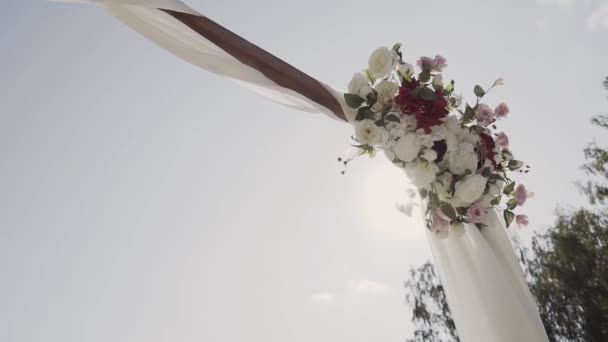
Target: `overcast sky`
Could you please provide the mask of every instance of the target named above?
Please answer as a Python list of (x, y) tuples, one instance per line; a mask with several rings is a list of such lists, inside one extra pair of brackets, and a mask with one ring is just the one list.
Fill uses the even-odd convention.
[[(232, 83), (182, 62), (131, 31), (97, 6), (60, 4), (26, 0), (4, 0), (0, 16), (0, 336), (2, 342), (141, 342), (182, 341), (337, 342), (402, 341), (413, 331), (402, 285), (409, 269), (431, 257), (421, 224), (396, 212), (393, 204), (403, 196), (404, 175), (381, 157), (355, 161), (344, 177), (336, 160), (349, 145), (350, 127), (319, 115), (298, 112), (264, 100)], [(515, 153), (533, 166), (533, 173), (522, 180), (538, 195), (526, 206), (532, 224), (523, 235), (543, 230), (553, 222), (553, 209), (584, 204), (573, 182), (584, 177), (579, 169), (585, 142), (603, 134), (589, 125), (590, 116), (608, 110), (601, 82), (608, 73), (608, 2), (563, 0), (367, 1), (189, 0), (192, 7), (325, 82), (344, 88), (353, 73), (365, 67), (370, 52), (378, 46), (403, 41), (406, 60), (414, 61), (418, 56), (441, 54), (448, 58), (447, 75), (470, 100), (474, 83), (488, 84), (503, 76), (507, 84), (488, 97), (492, 104), (505, 100), (512, 108), (511, 118), (502, 126), (510, 134)]]

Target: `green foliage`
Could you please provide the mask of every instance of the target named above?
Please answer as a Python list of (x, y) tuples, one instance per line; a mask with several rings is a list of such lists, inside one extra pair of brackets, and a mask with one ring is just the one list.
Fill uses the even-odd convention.
[(355, 94), (346, 93), (344, 96), (345, 101), (349, 107), (355, 109), (359, 108), (364, 101), (365, 103), (365, 99)]
[(484, 96), (486, 93), (484, 89), (480, 86), (479, 85), (475, 85), (474, 90), (475, 95), (480, 98)]
[[(585, 184), (579, 184), (580, 188), (588, 197), (592, 204), (604, 204), (608, 198), (608, 149), (598, 146), (595, 141), (589, 144), (584, 150), (585, 158), (587, 162), (582, 168), (591, 178)], [(608, 129), (608, 115), (597, 115), (592, 118), (592, 124), (604, 129)], [(608, 76), (603, 83), (604, 87), (608, 92)]]
[(404, 284), (407, 290), (406, 301), (412, 308), (414, 324), (417, 328), (414, 333), (414, 337), (406, 341), (409, 342), (459, 342), (459, 340), (454, 322), (451, 317), (451, 315), (442, 286), (432, 264), (429, 261), (415, 270), (410, 270), (410, 279)]
[(532, 252), (526, 260), (526, 271), (530, 284), (530, 288), (537, 301), (540, 313), (551, 341), (608, 341), (608, 216), (606, 212), (594, 213), (584, 208), (572, 213), (559, 213), (555, 224), (547, 233), (535, 236), (532, 243)]
[[(604, 204), (608, 198), (608, 183), (605, 181), (608, 180), (608, 149), (602, 148), (597, 145), (596, 142), (592, 142), (584, 149), (584, 153), (587, 163), (582, 166), (583, 170), (592, 178), (583, 185), (579, 185), (584, 193), (588, 196), (592, 204)], [(603, 128), (608, 129), (608, 116), (604, 115), (599, 115), (592, 118), (592, 123), (597, 126)]]

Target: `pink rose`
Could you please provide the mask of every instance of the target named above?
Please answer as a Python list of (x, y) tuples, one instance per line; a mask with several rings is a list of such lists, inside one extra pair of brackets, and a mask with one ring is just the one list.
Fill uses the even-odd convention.
[(469, 222), (477, 224), (483, 222), (486, 216), (486, 209), (479, 204), (480, 203), (474, 203), (467, 211), (467, 217), (469, 221)]
[(498, 118), (503, 118), (507, 116), (509, 112), (509, 108), (504, 102), (502, 103), (501, 103), (495, 108), (494, 113)]
[(429, 57), (423, 56), (417, 61), (417, 64), (421, 69), (430, 71), (434, 69), (435, 67), (435, 60)]
[(481, 126), (486, 127), (494, 121), (494, 114), (491, 108), (486, 104), (479, 104), (478, 106), (477, 119), (477, 123)]
[(518, 185), (514, 192), (514, 198), (517, 203), (521, 206), (525, 203), (528, 197), (528, 193), (524, 185), (520, 184), (521, 185)]
[(517, 215), (515, 219), (516, 223), (519, 227), (524, 227), (528, 226), (529, 223), (528, 218), (526, 215)]
[(509, 140), (507, 136), (504, 132), (502, 132), (498, 134), (496, 139), (495, 142), (504, 149), (509, 147)]
[(436, 55), (434, 60), (435, 64), (435, 65), (434, 69), (438, 72), (442, 72), (445, 67), (447, 67), (447, 59), (444, 57), (440, 55)]
[(433, 71), (442, 72), (445, 67), (447, 67), (447, 60), (442, 56), (436, 55), (434, 59), (430, 57), (425, 56), (421, 57), (417, 62), (417, 64), (421, 69), (426, 70)]

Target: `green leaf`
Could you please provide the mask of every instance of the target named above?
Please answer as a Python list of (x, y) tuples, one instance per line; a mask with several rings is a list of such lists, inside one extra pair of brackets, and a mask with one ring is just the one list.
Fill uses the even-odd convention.
[(511, 224), (515, 218), (515, 214), (512, 211), (508, 210), (504, 210), (503, 214), (505, 222), (505, 223), (507, 229)]
[(508, 170), (514, 171), (520, 169), (523, 165), (523, 163), (520, 164), (520, 161), (514, 160), (510, 160), (507, 166), (510, 169)]
[(468, 208), (462, 207), (457, 207), (456, 209), (459, 215), (464, 216), (466, 215), (467, 209)]
[(474, 90), (474, 92), (476, 96), (481, 98), (482, 97), (485, 95), (485, 91), (484, 90), (481, 86), (477, 85), (475, 85)]
[(429, 192), (425, 189), (420, 189), (419, 192), (421, 199), (425, 199), (427, 197), (428, 193)]
[(500, 174), (496, 173), (494, 173), (489, 176), (490, 181), (491, 180), (500, 181), (505, 181), (504, 176), (503, 178)]
[(367, 107), (363, 107), (359, 108), (357, 115), (355, 119), (355, 120), (360, 121), (366, 119), (374, 119), (374, 112), (370, 109), (372, 108), (365, 106)]
[(431, 90), (431, 89), (424, 87), (426, 88), (421, 88), (418, 94), (418, 97), (424, 100), (429, 101), (433, 101), (437, 100), (437, 96), (434, 91)]
[(516, 200), (513, 198), (511, 198), (507, 203), (507, 208), (510, 210), (512, 210), (516, 208), (518, 204)]
[(509, 195), (513, 193), (515, 186), (515, 182), (511, 182), (503, 189), (503, 193), (507, 195)]
[(372, 106), (376, 103), (378, 98), (377, 96), (377, 92), (375, 90), (368, 94), (366, 98), (366, 99), (368, 106)]
[(489, 177), (491, 174), (491, 169), (488, 167), (487, 167), (482, 170), (482, 176), (486, 178), (490, 178)]
[(463, 117), (463, 121), (465, 124), (470, 122), (475, 118), (476, 114), (474, 109), (467, 104), (465, 110)]
[(395, 114), (388, 114), (390, 115), (386, 115), (384, 119), (386, 121), (390, 121), (398, 123), (400, 123), (400, 118)]
[(499, 205), (501, 200), (501, 196), (497, 196), (495, 197), (494, 197), (490, 203), (493, 206)]
[(365, 100), (365, 99), (355, 94), (346, 93), (345, 95), (344, 93), (344, 98), (348, 106), (354, 109), (358, 109), (361, 105)]
[(419, 79), (420, 82), (425, 83), (430, 81), (431, 75), (430, 71), (428, 70), (423, 70), (419, 75), (418, 79)]
[(434, 192), (430, 192), (429, 195), (430, 205), (433, 207), (439, 207), (440, 203), (440, 201), (436, 193)]
[(447, 217), (454, 221), (457, 219), (457, 214), (453, 206), (450, 204), (446, 202), (442, 202), (440, 205), (440, 209), (443, 214)]

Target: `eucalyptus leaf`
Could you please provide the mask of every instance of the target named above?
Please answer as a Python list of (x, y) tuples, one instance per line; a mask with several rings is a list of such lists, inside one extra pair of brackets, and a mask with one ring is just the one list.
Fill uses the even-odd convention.
[(425, 189), (420, 189), (419, 192), (420, 196), (422, 199), (426, 199), (427, 195), (428, 195), (428, 191)]
[(509, 195), (513, 193), (515, 186), (515, 182), (511, 182), (503, 189), (503, 193), (507, 195)]
[(452, 205), (446, 202), (442, 202), (440, 205), (440, 209), (443, 214), (447, 217), (454, 221), (457, 219), (457, 215), (456, 211)]
[[(371, 108), (366, 106), (364, 107), (359, 108), (356, 118), (356, 120), (370, 119), (374, 119), (375, 115)], [(363, 119), (358, 119), (361, 117)]]
[(465, 124), (470, 122), (475, 118), (476, 114), (474, 109), (467, 104), (465, 110), (463, 117), (463, 121)]
[(365, 101), (365, 99), (355, 94), (346, 93), (345, 95), (344, 93), (344, 98), (348, 106), (354, 109), (356, 109), (360, 107)]
[(491, 169), (488, 167), (487, 167), (483, 169), (481, 174), (482, 174), (483, 177), (488, 178), (491, 174)]
[(429, 101), (435, 101), (437, 100), (437, 96), (435, 92), (430, 89), (425, 87), (426, 88), (421, 88), (418, 94), (418, 97), (424, 100)]
[(512, 210), (516, 208), (518, 204), (516, 200), (513, 198), (511, 198), (507, 203), (507, 208), (510, 210)]
[(393, 114), (389, 114), (384, 117), (385, 122), (386, 121), (390, 121), (398, 123), (400, 123), (400, 119), (397, 115)]
[(431, 206), (433, 207), (437, 207), (440, 205), (440, 201), (436, 193), (434, 192), (430, 192), (429, 194), (429, 198)]
[(504, 176), (503, 178), (500, 174), (496, 173), (494, 173), (489, 176), (490, 181), (491, 180), (500, 181), (505, 181)]
[(372, 106), (376, 103), (378, 99), (377, 93), (375, 90), (370, 93), (370, 94), (367, 95), (366, 99), (368, 106)]
[(501, 196), (497, 196), (495, 197), (494, 197), (490, 203), (493, 206), (499, 205), (500, 204)]
[(512, 211), (508, 210), (504, 210), (503, 214), (505, 222), (505, 223), (507, 229), (511, 224), (515, 218), (515, 214)]
[(419, 79), (420, 82), (425, 83), (430, 81), (431, 75), (430, 71), (428, 70), (423, 70), (419, 75), (418, 79)]

